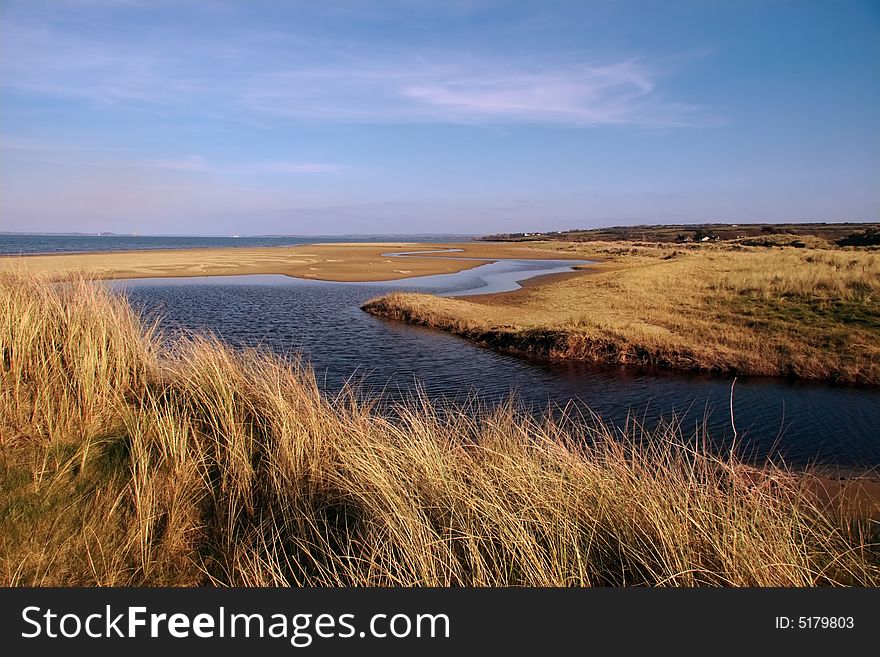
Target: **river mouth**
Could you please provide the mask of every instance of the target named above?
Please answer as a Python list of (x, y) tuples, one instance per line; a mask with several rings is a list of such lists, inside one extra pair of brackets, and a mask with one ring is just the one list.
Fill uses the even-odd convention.
[[(262, 346), (283, 355), (300, 353), (312, 364), (321, 387), (332, 394), (354, 379), (365, 395), (381, 394), (392, 400), (410, 397), (420, 391), (437, 403), (478, 400), (487, 405), (503, 402), (513, 394), (521, 405), (535, 412), (566, 407), (574, 413), (592, 413), (616, 426), (650, 430), (664, 423), (677, 424), (684, 436), (704, 435), (719, 451), (728, 448), (733, 434), (730, 421), (731, 377), (624, 370), (569, 362), (545, 362), (501, 353), (441, 332), (374, 317), (359, 309), (370, 298), (395, 291), (415, 291), (455, 297), (518, 290), (520, 281), (567, 271), (588, 261), (500, 260), (456, 273), (368, 283), (338, 283), (270, 275), (135, 279), (111, 282), (145, 315), (159, 318), (161, 327), (171, 333), (208, 330), (234, 346)], [(755, 377), (738, 379), (733, 399), (740, 455), (758, 463), (769, 457), (798, 467), (816, 465), (853, 470), (880, 468), (880, 389)]]

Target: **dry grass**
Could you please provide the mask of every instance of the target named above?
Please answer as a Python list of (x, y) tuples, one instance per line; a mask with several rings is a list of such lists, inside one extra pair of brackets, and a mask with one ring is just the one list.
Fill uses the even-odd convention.
[(816, 249), (727, 247), (681, 247), (616, 243), (605, 245), (569, 245), (584, 256), (598, 255), (607, 259), (596, 273), (528, 288), (521, 291), (465, 301), (424, 295), (393, 294), (369, 302), (364, 308), (374, 314), (439, 328), (498, 347), (543, 355), (624, 365), (635, 364), (685, 370), (783, 376), (880, 384), (880, 254), (871, 251)]
[(488, 410), (459, 407), (439, 410), (418, 399), (382, 414), (347, 390), (335, 399), (322, 395), (308, 369), (262, 352), (236, 352), (210, 338), (193, 338), (163, 347), (119, 299), (83, 281), (58, 286), (9, 277), (0, 281), (2, 376), (0, 479), (0, 583), (7, 585), (570, 585), (875, 585), (880, 582), (880, 555), (869, 539), (867, 522), (848, 522), (816, 504), (802, 478), (778, 469), (750, 470), (731, 457), (717, 458), (670, 427), (646, 438), (580, 419), (557, 421), (521, 415), (509, 406)]

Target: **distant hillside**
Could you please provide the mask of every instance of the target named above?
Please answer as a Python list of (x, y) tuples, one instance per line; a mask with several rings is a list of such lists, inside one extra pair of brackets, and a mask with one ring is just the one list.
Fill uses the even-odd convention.
[(772, 235), (811, 236), (846, 245), (864, 246), (869, 245), (880, 245), (880, 223), (800, 223), (778, 224), (722, 224), (706, 223), (701, 224), (624, 226), (590, 229), (577, 229), (562, 231), (515, 233), (488, 235), (480, 238), (489, 241), (529, 241), (550, 240), (573, 241), (632, 241), (665, 242), (721, 241), (746, 238), (767, 237)]

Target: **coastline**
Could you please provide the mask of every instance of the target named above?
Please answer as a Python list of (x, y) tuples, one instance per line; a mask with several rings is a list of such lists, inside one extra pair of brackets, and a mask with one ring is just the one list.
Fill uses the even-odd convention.
[[(263, 274), (280, 274), (305, 279), (341, 282), (366, 282), (389, 281), (422, 276), (457, 273), (502, 258), (531, 259), (578, 259), (577, 254), (528, 246), (486, 242), (462, 243), (385, 242), (381, 243), (319, 243), (282, 247), (143, 250), (39, 255), (0, 255), (0, 273), (45, 275), (55, 280), (77, 274), (98, 279), (115, 279)], [(394, 251), (426, 251), (426, 256), (411, 255), (390, 257), (384, 254)], [(437, 257), (436, 252), (443, 249), (458, 249), (454, 257)]]
[[(0, 364), (5, 399), (0, 414), (4, 438), (2, 500), (7, 508), (34, 510), (11, 514), (7, 538), (0, 547), (0, 562), (13, 565), (0, 575), (4, 585), (243, 586), (247, 585), (372, 586), (393, 584), (415, 586), (753, 586), (878, 585), (875, 503), (865, 479), (825, 485), (783, 466), (754, 468), (731, 453), (714, 455), (674, 427), (658, 429), (649, 440), (574, 416), (568, 423), (537, 421), (509, 404), (493, 410), (464, 406), (459, 413), (415, 401), (385, 413), (369, 400), (323, 394), (307, 364), (256, 350), (237, 351), (215, 339), (182, 335), (169, 343), (144, 323), (126, 300), (84, 280), (61, 287), (40, 279), (0, 278), (5, 314), (0, 333), (12, 354)], [(114, 558), (95, 560), (96, 546)], [(278, 564), (304, 565), (298, 570), (278, 569)]]

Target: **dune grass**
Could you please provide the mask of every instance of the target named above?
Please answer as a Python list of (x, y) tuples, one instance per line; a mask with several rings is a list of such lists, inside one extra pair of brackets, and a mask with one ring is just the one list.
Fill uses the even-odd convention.
[(595, 254), (608, 259), (596, 273), (536, 286), (512, 293), (465, 300), (413, 294), (392, 294), (373, 300), (363, 307), (370, 313), (449, 331), (496, 347), (551, 357), (682, 370), (780, 376), (875, 384), (880, 383), (880, 252), (860, 250), (727, 246), (614, 245), (568, 245), (585, 257)]
[(311, 372), (301, 364), (260, 351), (236, 351), (208, 336), (166, 340), (103, 287), (80, 280), (54, 285), (32, 279), (0, 278), (0, 380), (3, 392), (0, 414), (0, 582), (4, 585), (429, 585), (436, 586), (575, 585), (764, 586), (875, 585), (880, 581), (880, 561), (874, 525), (818, 505), (801, 476), (772, 466), (759, 470), (705, 451), (699, 436), (685, 437), (673, 425), (645, 437), (581, 418), (535, 418), (507, 405), (492, 409), (465, 407), (436, 408), (419, 399), (382, 411), (349, 389), (332, 398), (320, 392)]

